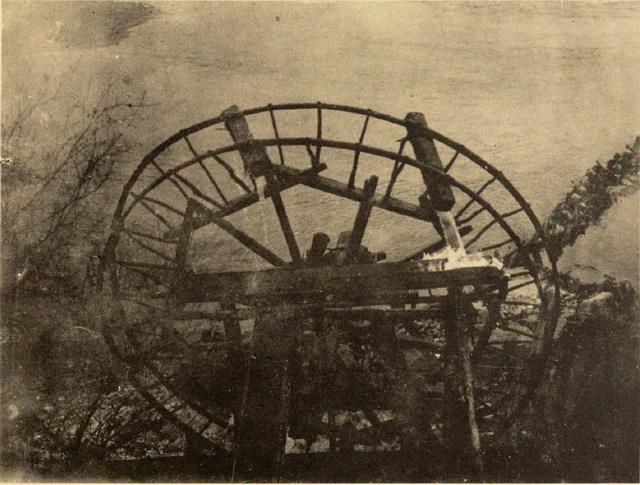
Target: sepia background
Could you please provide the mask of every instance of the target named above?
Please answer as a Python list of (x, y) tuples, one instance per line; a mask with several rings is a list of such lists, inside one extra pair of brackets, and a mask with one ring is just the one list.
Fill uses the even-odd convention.
[[(281, 103), (319, 101), (367, 108), (401, 118), (409, 111), (425, 112), (430, 127), (466, 146), (500, 169), (522, 194), (543, 221), (597, 161), (602, 164), (633, 142), (640, 129), (640, 2), (511, 1), (488, 2), (295, 2), (194, 1), (190, 2), (2, 1), (2, 120), (3, 284), (37, 263), (48, 270), (34, 284), (38, 291), (59, 285), (64, 293), (84, 284), (85, 260), (103, 244), (121, 189), (143, 155), (178, 130), (213, 117), (234, 104), (244, 108)], [(605, 274), (639, 289), (638, 191), (622, 199), (560, 259), (560, 269), (599, 282)], [(11, 367), (10, 392), (3, 405), (12, 417), (42, 411), (33, 401), (44, 392), (28, 380), (58, 362), (43, 351), (66, 340), (65, 336), (35, 340), (28, 349), (44, 356), (19, 372)], [(108, 172), (91, 174), (92, 183), (81, 179), (71, 147), (81, 139), (85, 150), (116, 141), (104, 158)], [(370, 241), (393, 253), (385, 244), (416, 242), (381, 218), (371, 224)], [(290, 210), (294, 219), (302, 220), (309, 201), (298, 199)], [(210, 256), (221, 266), (229, 265), (229, 255), (222, 251)], [(25, 321), (46, 321), (46, 316), (25, 314)], [(337, 220), (352, 221), (351, 212), (337, 216)], [(86, 140), (94, 126), (100, 135)], [(86, 382), (99, 378), (102, 366)], [(12, 334), (2, 342), (18, 339)]]

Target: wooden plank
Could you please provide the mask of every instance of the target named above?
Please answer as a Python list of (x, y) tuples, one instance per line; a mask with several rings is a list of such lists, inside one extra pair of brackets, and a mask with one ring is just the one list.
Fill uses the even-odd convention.
[[(413, 147), (415, 155), (417, 160), (425, 164), (444, 172), (444, 168), (432, 138), (428, 135), (428, 126), (424, 114), (416, 112), (411, 112), (406, 115), (407, 129), (409, 139)], [(423, 178), (433, 205), (437, 211), (450, 211), (455, 203), (455, 198), (450, 185), (427, 171), (423, 171)]]
[(237, 469), (242, 476), (275, 476), (283, 460), (286, 437), (289, 396), (288, 387), (288, 369), (292, 343), (298, 333), (300, 317), (298, 309), (289, 305), (278, 305), (262, 311), (256, 320), (251, 357), (245, 386), (238, 429)]
[(324, 298), (332, 296), (342, 299), (371, 297), (390, 292), (416, 289), (445, 287), (472, 284), (499, 284), (504, 277), (502, 272), (494, 267), (483, 267), (461, 268), (441, 272), (442, 260), (424, 260), (424, 261), (363, 265), (334, 266), (319, 268), (277, 268), (261, 271), (220, 273), (216, 274), (191, 274), (184, 282), (180, 297), (186, 302), (216, 301), (244, 296), (255, 299), (265, 299), (275, 301), (282, 299)]

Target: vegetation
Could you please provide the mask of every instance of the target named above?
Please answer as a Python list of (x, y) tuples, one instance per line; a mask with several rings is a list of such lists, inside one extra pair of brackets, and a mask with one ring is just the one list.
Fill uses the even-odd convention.
[[(98, 249), (108, 227), (106, 223), (111, 204), (104, 204), (103, 196), (117, 173), (118, 165), (124, 164), (135, 145), (127, 135), (129, 129), (139, 118), (144, 105), (144, 94), (133, 100), (120, 82), (112, 82), (104, 88), (95, 100), (72, 100), (71, 106), (55, 92), (51, 93), (46, 87), (38, 94), (18, 97), (14, 108), (3, 111), (2, 128), (3, 163), (2, 172), (2, 292), (31, 288), (36, 288), (68, 295), (78, 293), (84, 283), (87, 254)], [(60, 119), (50, 113), (67, 113)]]
[(597, 223), (605, 212), (614, 204), (618, 197), (632, 190), (637, 190), (638, 184), (638, 172), (640, 165), (640, 136), (637, 136), (633, 144), (627, 146), (625, 151), (614, 155), (604, 166), (599, 161), (586, 172), (585, 176), (575, 183), (572, 188), (567, 194), (564, 201), (557, 205), (544, 223), (544, 232), (549, 239), (550, 245), (556, 252), (557, 258), (562, 254), (563, 248), (573, 245), (579, 236), (585, 233), (587, 228)]
[[(2, 285), (1, 368), (2, 425), (0, 431), (0, 450), (4, 463), (19, 462), (36, 466), (45, 462), (79, 466), (88, 458), (101, 459), (123, 455), (136, 456), (141, 434), (162, 429), (165, 425), (144, 406), (141, 399), (114, 374), (114, 365), (99, 332), (100, 310), (92, 299), (90, 290), (98, 255), (108, 227), (111, 205), (103, 202), (110, 194), (110, 184), (117, 178), (119, 165), (124, 165), (136, 146), (127, 136), (128, 130), (140, 117), (145, 106), (143, 94), (132, 100), (121, 82), (111, 82), (95, 99), (73, 100), (71, 106), (55, 92), (44, 89), (40, 93), (19, 97), (13, 108), (3, 112), (2, 136), (3, 154), (2, 177)], [(62, 118), (51, 117), (51, 112), (67, 114)]]

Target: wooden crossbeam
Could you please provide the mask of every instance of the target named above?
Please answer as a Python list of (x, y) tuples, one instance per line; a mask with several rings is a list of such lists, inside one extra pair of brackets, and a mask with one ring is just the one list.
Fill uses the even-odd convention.
[(239, 147), (239, 152), (245, 165), (245, 168), (252, 178), (263, 176), (270, 172), (272, 164), (263, 145), (255, 141), (244, 116), (237, 106), (235, 105), (222, 112), (225, 122), (225, 126), (235, 143), (249, 142)]
[[(356, 187), (350, 188), (347, 185), (329, 178), (316, 175), (307, 171), (304, 173), (291, 167), (281, 166), (276, 166), (274, 170), (282, 180), (289, 180), (291, 176), (296, 178), (297, 183), (345, 198), (359, 202), (365, 198), (364, 190)], [(386, 210), (413, 218), (429, 222), (431, 221), (429, 214), (419, 206), (392, 197), (378, 196), (373, 197), (372, 205)]]
[(184, 284), (177, 296), (184, 302), (194, 302), (215, 301), (240, 297), (263, 299), (274, 301), (301, 298), (323, 298), (334, 295), (341, 299), (371, 297), (392, 292), (430, 288), (437, 288), (475, 284), (500, 284), (504, 277), (503, 272), (494, 267), (483, 267), (461, 268), (444, 271), (440, 270), (443, 260), (426, 260), (424, 261), (392, 263), (372, 265), (353, 265), (316, 268), (276, 268), (262, 271), (221, 273), (215, 274), (191, 274), (183, 280)]

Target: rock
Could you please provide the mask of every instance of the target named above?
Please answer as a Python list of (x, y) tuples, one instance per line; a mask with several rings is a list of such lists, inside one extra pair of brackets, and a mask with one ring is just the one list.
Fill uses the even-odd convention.
[(583, 306), (588, 307), (598, 306), (602, 306), (609, 300), (614, 296), (611, 292), (602, 292), (598, 294), (587, 299), (583, 301)]

